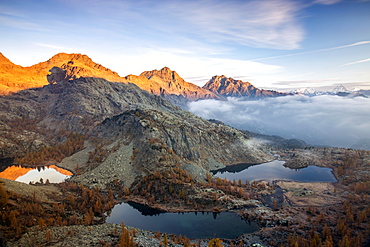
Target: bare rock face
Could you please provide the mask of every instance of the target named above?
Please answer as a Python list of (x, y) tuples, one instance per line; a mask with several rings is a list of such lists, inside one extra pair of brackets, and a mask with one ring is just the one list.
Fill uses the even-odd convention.
[[(103, 166), (120, 168), (123, 172), (118, 172), (113, 176), (128, 187), (134, 181), (123, 175), (129, 173), (138, 176), (148, 175), (154, 171), (163, 171), (177, 167), (182, 169), (191, 174), (196, 180), (203, 181), (206, 177), (208, 171), (221, 168), (236, 163), (248, 163), (253, 164), (266, 162), (274, 158), (268, 153), (264, 146), (240, 131), (224, 125), (215, 124), (182, 110), (174, 111), (160, 111), (153, 109), (138, 109), (128, 111), (107, 119), (94, 129), (92, 136), (110, 143), (121, 143), (120, 150), (112, 152), (103, 163)], [(81, 182), (104, 188), (107, 181), (102, 177), (106, 176), (101, 171), (101, 165), (95, 169), (75, 179)], [(108, 147), (105, 150), (115, 150)], [(122, 156), (117, 153), (126, 154)]]
[(254, 99), (270, 97), (285, 96), (289, 94), (271, 90), (267, 90), (259, 89), (254, 86), (248, 82), (244, 82), (240, 80), (236, 80), (232, 78), (228, 78), (223, 75), (221, 76), (215, 76), (209, 81), (206, 84), (203, 88), (208, 90), (216, 94), (226, 97), (241, 97), (250, 99)]

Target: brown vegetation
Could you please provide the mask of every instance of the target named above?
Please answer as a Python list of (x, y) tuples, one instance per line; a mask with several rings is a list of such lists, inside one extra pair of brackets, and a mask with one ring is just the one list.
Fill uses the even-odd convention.
[[(50, 226), (83, 225), (89, 225), (103, 222), (103, 213), (111, 209), (116, 202), (110, 193), (106, 194), (101, 193), (98, 189), (89, 189), (81, 185), (73, 183), (62, 183), (58, 185), (63, 193), (63, 198), (54, 198), (59, 203), (41, 203), (35, 195), (29, 196), (23, 196), (12, 193), (10, 195), (4, 190), (0, 183), (0, 192), (3, 205), (0, 209), (0, 217), (2, 220), (0, 227), (6, 238), (11, 238), (18, 237), (30, 227), (37, 225), (40, 230), (46, 229)], [(51, 241), (53, 236), (46, 232), (45, 238)], [(8, 202), (2, 198), (7, 198), (8, 194)]]
[[(327, 196), (332, 197), (337, 197), (341, 203), (330, 205), (330, 202), (319, 206), (306, 206), (287, 207), (281, 210), (286, 213), (294, 209), (295, 217), (291, 223), (289, 228), (280, 228), (280, 232), (292, 232), (287, 237), (282, 239), (272, 237), (271, 246), (308, 247), (314, 246), (321, 247), (342, 247), (347, 246), (360, 247), (364, 246), (365, 241), (369, 241), (370, 231), (369, 219), (370, 215), (370, 185), (369, 180), (370, 176), (370, 151), (346, 149), (324, 148), (326, 149), (312, 149), (308, 151), (311, 155), (312, 162), (318, 165), (322, 164), (333, 169), (335, 175), (340, 182), (333, 184), (334, 190)], [(310, 196), (306, 196), (308, 201)], [(272, 234), (276, 236), (279, 234)]]
[(55, 162), (59, 163), (66, 157), (70, 156), (83, 148), (84, 141), (84, 137), (82, 135), (74, 133), (70, 133), (67, 140), (63, 143), (55, 146), (42, 148), (40, 151), (36, 151), (28, 153), (22, 158), (17, 158), (13, 161), (17, 164), (32, 166), (37, 166), (44, 165), (51, 162)]
[(130, 191), (126, 188), (125, 199), (148, 204), (150, 206), (160, 208), (171, 211), (212, 211), (219, 212), (227, 209), (232, 200), (246, 200), (259, 198), (259, 193), (263, 191), (274, 190), (268, 183), (255, 181), (251, 183), (239, 181), (231, 181), (224, 179), (214, 178), (208, 173), (207, 182), (197, 182), (189, 173), (182, 169), (177, 167), (172, 168), (161, 172), (155, 171), (149, 175), (143, 177)]

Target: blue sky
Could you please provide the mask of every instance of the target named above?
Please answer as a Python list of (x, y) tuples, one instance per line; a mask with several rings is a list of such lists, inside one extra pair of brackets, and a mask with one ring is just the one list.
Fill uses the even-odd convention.
[(93, 0), (89, 1), (75, 0), (0, 0), (0, 51), (14, 63), (27, 66), (46, 60), (60, 52), (87, 54), (95, 61), (117, 72), (122, 76), (130, 74), (139, 74), (146, 70), (158, 69), (167, 66), (176, 71), (188, 81), (203, 86), (213, 75), (224, 75), (253, 83), (257, 87), (285, 91), (304, 87), (329, 88), (342, 84), (350, 88), (357, 87), (370, 90), (370, 1), (362, 0), (229, 0), (177, 0), (147, 1)]

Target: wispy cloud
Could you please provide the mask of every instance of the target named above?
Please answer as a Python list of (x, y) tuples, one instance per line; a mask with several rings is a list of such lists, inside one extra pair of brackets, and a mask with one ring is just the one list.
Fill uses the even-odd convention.
[(244, 1), (232, 0), (228, 1), (218, 0), (185, 0), (139, 1), (121, 1), (117, 0), (105, 1), (95, 1), (87, 6), (84, 1), (78, 0), (73, 1), (67, 0), (68, 4), (90, 14), (94, 14), (97, 18), (103, 21), (109, 16), (109, 25), (115, 25), (122, 30), (131, 27), (134, 22), (138, 32), (146, 33), (155, 31), (157, 35), (165, 35), (171, 39), (175, 37), (190, 37), (194, 40), (203, 40), (203, 42), (209, 42), (233, 45), (238, 44), (261, 48), (284, 49), (297, 49), (304, 37), (304, 29), (299, 20), (300, 11), (305, 7), (300, 1), (288, 0), (248, 0)]
[(323, 4), (328, 5), (337, 3), (343, 0), (315, 0), (314, 3), (321, 4)]
[(366, 62), (370, 62), (370, 58), (366, 59), (353, 62), (348, 63), (338, 66), (339, 67), (347, 66), (357, 64)]
[(48, 44), (40, 43), (33, 43), (38, 46), (39, 46), (53, 49), (61, 51), (65, 51), (69, 52), (76, 51), (77, 49), (70, 47), (61, 46)]
[(47, 29), (43, 27), (36, 23), (26, 20), (14, 15), (0, 15), (0, 26), (3, 26), (7, 28), (13, 28), (25, 30), (39, 31), (42, 32), (48, 31)]
[(203, 0), (204, 1), (188, 1), (164, 6), (164, 11), (170, 10), (169, 13), (175, 13), (176, 17), (186, 22), (185, 24), (191, 26), (196, 35), (200, 35), (216, 42), (229, 42), (256, 47), (265, 47), (281, 49), (295, 49), (299, 47), (299, 42), (303, 40), (304, 31), (298, 20), (298, 13), (303, 7), (295, 1), (285, 0), (245, 1), (236, 1)]
[(302, 55), (322, 52), (334, 50), (346, 48), (357, 46), (370, 44), (370, 41), (359, 41), (361, 42), (356, 42), (351, 44), (340, 46), (333, 47), (329, 48), (322, 49), (309, 51), (305, 52), (292, 53), (278, 56), (274, 56), (261, 58), (249, 60), (252, 61), (257, 61), (271, 59), (286, 57)]

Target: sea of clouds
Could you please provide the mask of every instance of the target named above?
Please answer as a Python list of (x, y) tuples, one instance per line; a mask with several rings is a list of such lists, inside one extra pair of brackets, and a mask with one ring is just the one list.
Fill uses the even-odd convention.
[(298, 95), (251, 101), (245, 101), (235, 98), (230, 98), (226, 101), (212, 100), (205, 100), (188, 103), (189, 111), (206, 119), (216, 119), (236, 128), (264, 134), (277, 135), (287, 138), (295, 138), (303, 140), (309, 144), (314, 145), (325, 145), (339, 147), (352, 147), (357, 143), (366, 140), (370, 141), (370, 98), (359, 97), (353, 98), (326, 95), (311, 97)]

